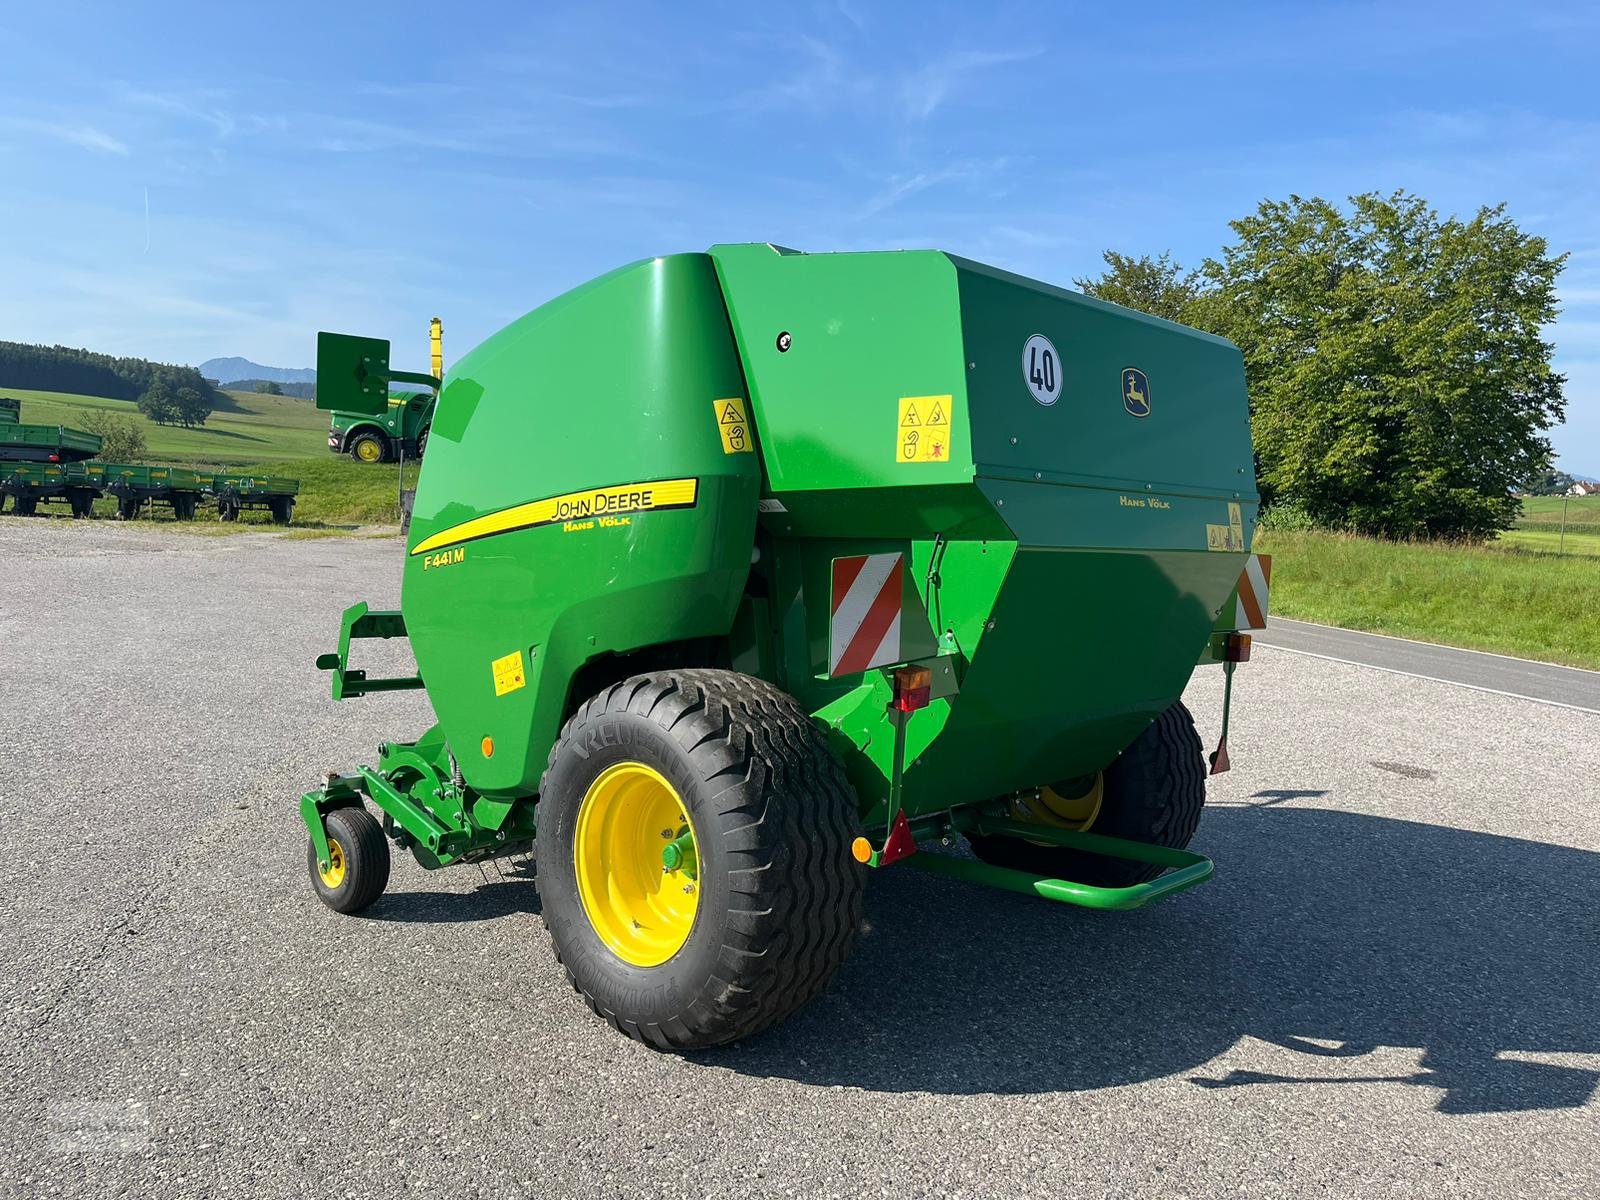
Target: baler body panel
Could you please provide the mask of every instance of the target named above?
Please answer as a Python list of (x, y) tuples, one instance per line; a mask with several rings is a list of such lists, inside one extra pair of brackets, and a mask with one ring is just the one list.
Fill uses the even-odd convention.
[(752, 449), (725, 450), (716, 400), (746, 403), (742, 372), (712, 263), (706, 255), (679, 255), (632, 264), (566, 294), (512, 323), (456, 363), (443, 383), (417, 492), (403, 582), (403, 612), (421, 676), (468, 784), (490, 797), (532, 794), (563, 718), (573, 675), (599, 655), (729, 632), (749, 572), (760, 478), (759, 456)]
[[(779, 681), (840, 732), (853, 781), (869, 810), (887, 796), (893, 737), (884, 709), (889, 689), (878, 671), (852, 680), (829, 679), (826, 671), (827, 564), (834, 556), (904, 551), (944, 645), (963, 665), (960, 693), (914, 714), (909, 724), (903, 803), (913, 816), (1095, 771), (1105, 766), (1181, 694), (1242, 568), (1257, 505), (1241, 356), (1221, 339), (937, 252), (795, 255), (764, 246), (713, 247), (746, 370), (770, 491), (784, 510), (762, 516), (784, 562), (773, 620), (784, 644)], [(935, 461), (904, 461), (906, 401), (948, 404), (945, 452)], [(1045, 335), (1059, 354), (1060, 396), (1046, 406), (1027, 389), (1023, 350), (1032, 335)], [(1125, 403), (1124, 372), (1137, 371), (1143, 405)]]
[[(903, 804), (915, 816), (1102, 769), (1182, 692), (1242, 566), (1256, 507), (1241, 356), (1223, 340), (936, 252), (798, 255), (763, 246), (725, 246), (631, 265), (550, 302), (483, 343), (450, 371), (439, 400), (409, 539), (403, 605), (421, 676), (469, 785), (506, 799), (534, 792), (579, 670), (596, 657), (701, 637), (727, 638), (736, 665), (771, 677), (829, 725), (868, 811), (886, 799), (893, 742), (882, 672), (830, 677), (828, 656), (832, 561), (848, 555), (901, 552), (930, 619), (921, 642), (937, 645), (960, 685), (909, 720)], [(1059, 352), (1060, 396), (1044, 405), (1028, 389), (1022, 350), (1038, 334)], [(735, 452), (718, 434), (717, 400), (745, 405), (755, 435)], [(761, 494), (765, 585), (765, 596), (745, 595)], [(931, 438), (907, 456), (909, 402)], [(1136, 371), (1141, 404), (1125, 399), (1127, 371)]]

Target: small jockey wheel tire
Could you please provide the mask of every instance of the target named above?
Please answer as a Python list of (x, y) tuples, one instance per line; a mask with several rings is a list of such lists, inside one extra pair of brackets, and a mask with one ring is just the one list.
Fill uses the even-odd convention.
[(319, 864), (314, 843), (308, 839), (307, 859), (309, 875), (314, 891), (329, 908), (345, 914), (356, 913), (370, 906), (385, 891), (390, 871), (390, 855), (388, 841), (379, 822), (363, 807), (351, 806), (332, 810), (323, 817), (330, 853), (329, 867), (325, 871)]

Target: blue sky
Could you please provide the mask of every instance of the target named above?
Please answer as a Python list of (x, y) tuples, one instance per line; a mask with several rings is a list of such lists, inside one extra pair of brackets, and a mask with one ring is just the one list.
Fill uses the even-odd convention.
[(1553, 435), (1564, 467), (1600, 476), (1600, 93), (1595, 84), (1600, 4), (873, 4), (860, 0), (775, 4), (202, 4), (57, 3), (0, 9), (0, 336), (192, 363), (233, 353), (276, 365), (311, 365), (319, 327), (393, 337), (400, 365), (423, 366), (427, 317), (445, 317), (447, 358), (563, 289), (636, 257), (735, 240), (768, 240), (814, 250), (938, 246), (1058, 283), (1094, 271), (1104, 247), (1198, 262), (1228, 238), (1227, 223), (1268, 197), (1408, 188), (1450, 214), (1505, 200), (1516, 221), (1572, 255), (1561, 283), (1563, 314), (1550, 332), (1568, 380), (1569, 421)]

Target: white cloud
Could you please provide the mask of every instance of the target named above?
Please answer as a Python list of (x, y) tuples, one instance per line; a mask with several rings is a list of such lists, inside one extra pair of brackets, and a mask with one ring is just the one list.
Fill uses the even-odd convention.
[(8, 127), (57, 139), (86, 149), (125, 157), (132, 153), (129, 146), (96, 127), (83, 123), (70, 123), (36, 120), (14, 117), (0, 118)]
[(928, 118), (948, 99), (951, 93), (966, 76), (999, 66), (1029, 60), (1042, 53), (1042, 47), (1027, 51), (957, 51), (936, 59), (904, 78), (899, 87), (900, 100), (907, 116), (918, 121)]

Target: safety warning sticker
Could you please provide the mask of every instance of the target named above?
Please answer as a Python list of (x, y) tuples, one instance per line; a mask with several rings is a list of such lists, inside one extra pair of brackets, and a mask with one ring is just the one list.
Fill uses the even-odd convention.
[(946, 395), (900, 397), (898, 407), (898, 422), (896, 430), (896, 461), (902, 463), (947, 462), (950, 456), (952, 396)]
[(753, 452), (744, 400), (740, 398), (729, 398), (714, 401), (713, 405), (717, 420), (717, 425), (725, 454), (730, 454)]
[(1229, 502), (1228, 507), (1229, 524), (1225, 525), (1208, 523), (1206, 527), (1207, 535), (1207, 549), (1211, 551), (1234, 552), (1244, 552), (1245, 546), (1241, 507), (1238, 502)]
[(495, 660), (491, 663), (496, 697), (524, 687), (526, 682), (521, 650)]

